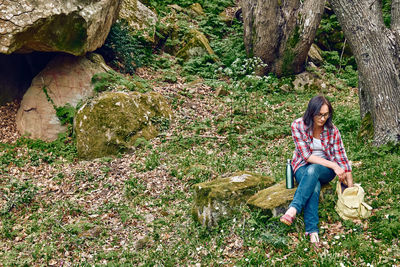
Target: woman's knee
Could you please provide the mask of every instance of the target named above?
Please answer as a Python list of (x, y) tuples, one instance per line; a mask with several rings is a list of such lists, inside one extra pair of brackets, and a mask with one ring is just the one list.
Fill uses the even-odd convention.
[(319, 173), (319, 166), (321, 165), (317, 164), (312, 164), (308, 166), (307, 171), (307, 176), (312, 178), (313, 179), (318, 179), (320, 174)]

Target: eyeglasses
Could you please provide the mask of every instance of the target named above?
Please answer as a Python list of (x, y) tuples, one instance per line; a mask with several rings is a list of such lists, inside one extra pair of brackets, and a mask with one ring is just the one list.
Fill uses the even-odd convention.
[(315, 116), (320, 119), (325, 118), (323, 119), (328, 118), (329, 118), (330, 114), (328, 111), (327, 113), (321, 114), (321, 113)]

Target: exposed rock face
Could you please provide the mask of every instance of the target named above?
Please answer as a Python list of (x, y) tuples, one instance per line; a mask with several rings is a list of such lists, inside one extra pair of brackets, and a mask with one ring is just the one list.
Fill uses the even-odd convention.
[(272, 178), (262, 176), (248, 172), (239, 172), (228, 178), (220, 178), (210, 181), (194, 185), (195, 192), (194, 205), (192, 209), (192, 213), (195, 220), (199, 221), (202, 225), (206, 225), (210, 227), (214, 225), (223, 217), (229, 216), (234, 209), (243, 204), (254, 194), (258, 191), (272, 185), (274, 182)]
[[(17, 114), (16, 121), (18, 131), (22, 134), (28, 134), (30, 138), (51, 141), (57, 139), (58, 135), (66, 130), (60, 123), (53, 105), (48, 100), (43, 88), (46, 88), (48, 95), (57, 107), (61, 107), (68, 103), (75, 107), (79, 101), (90, 96), (94, 93), (91, 81), (92, 76), (96, 73), (105, 71), (104, 66), (98, 63), (94, 63), (85, 57), (77, 57), (70, 55), (58, 55), (34, 78), (30, 87), (24, 96)], [(96, 57), (91, 54), (90, 57)]]
[(0, 53), (9, 54), (16, 52), (45, 51), (57, 51), (69, 53), (75, 55), (82, 55), (89, 51), (93, 51), (102, 45), (108, 34), (112, 23), (116, 17), (122, 0), (56, 0), (52, 1), (42, 0), (21, 0), (17, 1), (9, 0), (0, 1)]
[(138, 137), (142, 137), (148, 140), (154, 137), (158, 134), (157, 129), (152, 122), (152, 118), (163, 117), (168, 119), (172, 119), (172, 112), (165, 99), (159, 94), (153, 92), (144, 94), (137, 92), (106, 92), (82, 106), (77, 113), (75, 118), (74, 125), (76, 135), (78, 155), (82, 158), (87, 159), (91, 159), (109, 155), (114, 155), (133, 146)]
[(145, 35), (149, 40), (154, 42), (155, 26), (157, 22), (157, 15), (139, 1), (135, 0), (123, 0), (121, 8), (119, 14), (119, 18), (125, 20), (129, 26), (136, 30), (144, 31)]

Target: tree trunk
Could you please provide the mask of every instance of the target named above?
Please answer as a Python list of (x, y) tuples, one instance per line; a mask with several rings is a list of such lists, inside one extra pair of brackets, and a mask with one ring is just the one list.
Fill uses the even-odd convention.
[(355, 57), (357, 63), (359, 75), (359, 96), (361, 113), (362, 119), (369, 113), (372, 118), (374, 133), (374, 144), (378, 146), (392, 141), (395, 142), (400, 142), (400, 76), (399, 78), (400, 63), (399, 54), (400, 50), (399, 33), (400, 23), (399, 0), (392, 0), (392, 22), (391, 29), (386, 28), (384, 24), (382, 14), (381, 1), (375, 1), (355, 0), (351, 1), (345, 0), (329, 0), (335, 13), (336, 14)]
[(242, 8), (244, 24), (244, 38), (247, 54), (251, 57), (255, 56), (260, 58), (268, 65), (260, 69), (258, 74), (266, 74), (272, 72), (279, 76), (299, 73), (304, 70), (305, 62), (310, 47), (314, 40), (315, 34), (321, 19), (324, 8), (324, 0), (251, 0), (242, 0)]

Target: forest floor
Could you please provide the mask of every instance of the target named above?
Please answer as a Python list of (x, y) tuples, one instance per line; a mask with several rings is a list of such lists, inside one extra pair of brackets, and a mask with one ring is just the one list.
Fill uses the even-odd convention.
[[(294, 88), (289, 85), (286, 89), (269, 92), (250, 92), (240, 95), (230, 92), (225, 96), (217, 96), (216, 89), (199, 79), (187, 83), (179, 74), (174, 82), (165, 82), (160, 71), (149, 68), (140, 68), (136, 74), (147, 81), (152, 88), (166, 97), (174, 111), (174, 118), (169, 127), (153, 140), (139, 144), (128, 153), (87, 161), (78, 160), (73, 149), (60, 154), (58, 146), (46, 145), (42, 142), (32, 142), (20, 137), (15, 128), (15, 115), (19, 105), (18, 101), (0, 107), (0, 176), (0, 266), (41, 265), (62, 266), (103, 264), (114, 265), (237, 265), (361, 265), (368, 266), (377, 265), (400, 266), (399, 231), (399, 174), (400, 162), (397, 147), (374, 148), (356, 138), (360, 126), (357, 90), (349, 87), (339, 90), (328, 80), (326, 89)], [(374, 207), (373, 216), (365, 221), (342, 221), (334, 210), (335, 195), (328, 196), (320, 206), (321, 251), (314, 251), (304, 236), (304, 224), (300, 215), (292, 227), (283, 226), (276, 218), (268, 218), (245, 207), (239, 212), (211, 229), (200, 226), (190, 217), (193, 198), (192, 185), (243, 170), (271, 176), (278, 182), (284, 178), (285, 159), (292, 157), (293, 147), (289, 125), (296, 118), (301, 116), (309, 99), (320, 92), (331, 98), (336, 112), (334, 122), (341, 131), (348, 156), (353, 162), (355, 182), (361, 182), (366, 192), (366, 201)], [(65, 141), (65, 145), (73, 146), (73, 142)]]

